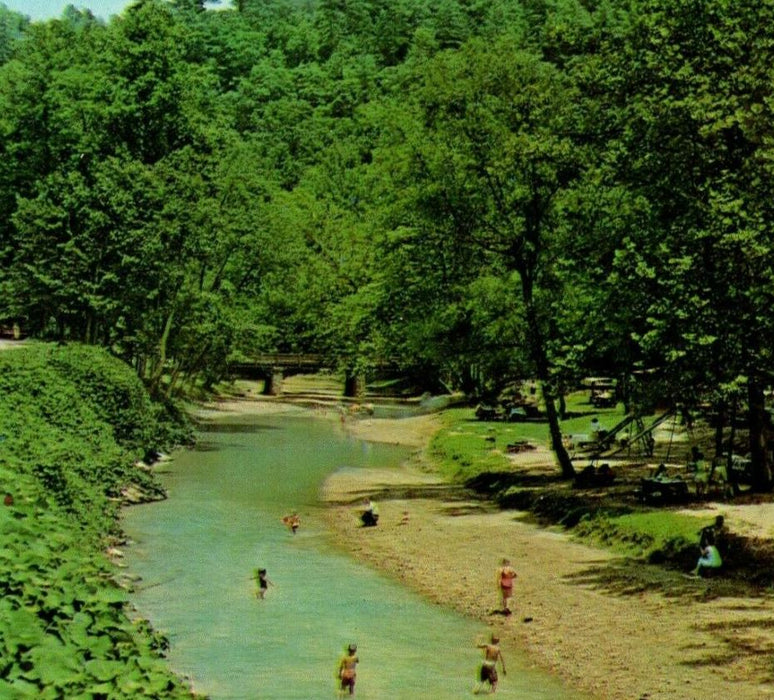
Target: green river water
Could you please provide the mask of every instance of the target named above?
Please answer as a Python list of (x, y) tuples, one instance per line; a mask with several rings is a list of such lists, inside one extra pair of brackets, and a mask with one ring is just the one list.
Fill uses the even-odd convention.
[[(191, 678), (196, 689), (217, 699), (313, 699), (336, 697), (335, 670), (347, 643), (357, 642), (360, 661), (355, 697), (368, 700), (471, 698), (481, 652), (474, 646), (487, 638), (487, 626), (429, 603), (335, 549), (320, 520), (319, 487), (327, 475), (339, 467), (397, 466), (406, 455), (404, 450), (348, 438), (330, 423), (305, 416), (234, 416), (206, 428), (195, 450), (178, 452), (160, 476), (170, 495), (166, 501), (126, 509), (123, 527), (134, 543), (125, 552), (130, 573), (141, 576), (131, 602), (171, 641), (170, 662), (177, 671)], [(511, 649), (503, 648), (509, 674), (501, 680), (496, 697), (538, 700), (579, 698), (553, 678), (533, 670)], [(256, 599), (252, 571), (264, 566), (272, 583), (265, 600)], [(297, 509), (303, 521), (295, 536), (279, 522), (282, 515)]]

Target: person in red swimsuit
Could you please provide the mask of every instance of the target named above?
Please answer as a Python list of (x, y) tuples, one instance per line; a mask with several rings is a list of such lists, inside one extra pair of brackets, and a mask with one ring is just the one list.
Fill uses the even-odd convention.
[(503, 613), (507, 615), (511, 615), (510, 602), (513, 592), (513, 583), (517, 575), (516, 571), (511, 567), (510, 559), (504, 558), (502, 561), (497, 573), (497, 580), (501, 595)]

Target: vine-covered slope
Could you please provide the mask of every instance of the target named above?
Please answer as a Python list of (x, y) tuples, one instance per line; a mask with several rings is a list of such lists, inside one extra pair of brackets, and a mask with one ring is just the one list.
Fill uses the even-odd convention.
[(183, 682), (171, 673), (162, 657), (167, 642), (144, 622), (129, 618), (125, 591), (114, 582), (114, 570), (103, 551), (118, 533), (116, 513), (126, 487), (140, 488), (151, 497), (161, 495), (150, 474), (134, 465), (147, 450), (160, 447), (173, 436), (162, 426), (162, 409), (150, 401), (142, 385), (129, 368), (100, 349), (78, 346), (29, 345), (0, 353), (0, 488), (3, 492), (0, 507), (0, 665), (0, 697), (30, 698), (181, 698), (193, 695)]

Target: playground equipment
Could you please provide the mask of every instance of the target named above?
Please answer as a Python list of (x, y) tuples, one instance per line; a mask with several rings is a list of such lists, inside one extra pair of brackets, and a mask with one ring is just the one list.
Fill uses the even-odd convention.
[(641, 453), (649, 456), (653, 455), (655, 444), (652, 432), (668, 419), (673, 416), (674, 412), (670, 410), (657, 417), (647, 426), (642, 416), (633, 412), (628, 414), (617, 424), (608, 430), (601, 430), (598, 434), (580, 435), (570, 435), (568, 441), (568, 448), (592, 454), (596, 458), (605, 458), (612, 457), (626, 450), (629, 452), (638, 446)]

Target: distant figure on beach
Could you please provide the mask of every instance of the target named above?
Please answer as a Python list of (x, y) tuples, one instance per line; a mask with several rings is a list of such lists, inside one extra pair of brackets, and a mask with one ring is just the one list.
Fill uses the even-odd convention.
[(503, 613), (507, 615), (511, 615), (510, 602), (513, 592), (513, 583), (518, 574), (512, 567), (509, 559), (503, 558), (500, 566), (497, 571), (497, 581), (501, 596)]
[(290, 529), (294, 535), (298, 529), (300, 525), (300, 516), (295, 512), (290, 515), (287, 515), (282, 518), (282, 522)]
[(477, 644), (477, 647), (484, 650), (484, 657), (480, 671), (479, 680), (479, 684), (474, 691), (475, 695), (481, 692), (484, 683), (489, 683), (489, 692), (493, 693), (496, 692), (498, 677), (496, 666), (498, 658), (502, 668), (503, 676), (507, 675), (503, 656), (499, 646), (499, 637), (493, 633), (491, 637), (491, 643)]
[(377, 505), (371, 498), (364, 500), (365, 509), (361, 514), (361, 519), (363, 526), (369, 527), (378, 525), (379, 513)]
[(686, 468), (687, 472), (692, 472), (697, 495), (701, 496), (707, 491), (710, 475), (705, 463), (703, 454), (697, 446), (691, 447), (691, 456)]
[(339, 664), (338, 673), (338, 677), (340, 681), (340, 692), (348, 691), (349, 695), (353, 695), (355, 686), (356, 676), (356, 670), (359, 659), (356, 654), (357, 650), (356, 644), (349, 644), (346, 654), (342, 658)]
[(264, 599), (269, 585), (275, 585), (267, 578), (267, 570), (264, 568), (259, 568), (254, 572), (254, 576), (257, 586), (256, 596), (261, 599)]

